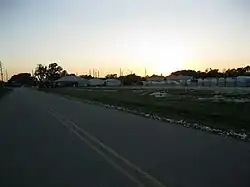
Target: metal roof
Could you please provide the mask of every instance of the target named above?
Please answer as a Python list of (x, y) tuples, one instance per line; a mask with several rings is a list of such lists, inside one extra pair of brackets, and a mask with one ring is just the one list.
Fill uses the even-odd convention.
[(88, 80), (77, 76), (65, 76), (55, 81), (56, 82), (78, 82), (84, 81)]

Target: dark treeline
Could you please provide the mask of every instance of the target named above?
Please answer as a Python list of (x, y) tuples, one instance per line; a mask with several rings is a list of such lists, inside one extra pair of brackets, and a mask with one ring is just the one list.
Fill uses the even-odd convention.
[[(36, 68), (33, 76), (29, 73), (22, 73), (12, 76), (10, 80), (5, 85), (12, 86), (21, 86), (23, 85), (28, 86), (32, 86), (42, 82), (48, 82), (50, 83), (64, 76), (75, 76), (75, 74), (71, 74), (69, 73), (56, 63), (52, 63), (46, 66), (39, 64)], [(217, 69), (208, 69), (204, 71), (185, 70), (181, 70), (177, 71), (171, 73), (170, 76), (190, 76), (196, 78), (206, 78), (213, 77), (217, 78), (224, 77), (250, 76), (250, 66), (243, 67), (234, 69), (228, 69), (222, 72)], [(165, 78), (164, 76), (160, 75), (155, 75), (143, 77), (139, 76), (135, 74), (131, 74), (124, 76), (119, 76), (116, 74), (107, 74), (103, 79), (119, 79), (125, 85), (141, 85), (143, 80), (144, 82), (148, 78), (156, 77)], [(90, 75), (80, 75), (80, 77), (88, 79), (95, 78)]]
[(182, 70), (174, 72), (171, 73), (172, 76), (191, 76), (195, 78), (200, 78), (217, 77), (215, 78), (222, 77), (229, 77), (246, 76), (250, 76), (250, 66), (245, 66), (247, 67), (243, 67), (235, 69), (228, 69), (222, 72), (219, 71), (219, 69), (215, 69), (209, 68), (211, 69), (207, 69), (203, 72), (201, 71), (187, 70)]
[(8, 86), (34, 86), (42, 82), (52, 82), (64, 76), (68, 75), (67, 71), (66, 70), (62, 70), (64, 69), (56, 63), (52, 63), (47, 66), (41, 65), (43, 64), (38, 64), (35, 70), (34, 75), (32, 75), (29, 73), (20, 73), (12, 76), (5, 85)]
[(14, 87), (23, 86), (31, 86), (36, 85), (37, 81), (38, 80), (34, 77), (30, 75), (32, 74), (28, 73), (20, 73), (15, 75), (14, 75), (9, 79), (7, 83), (5, 83), (5, 86), (10, 86)]

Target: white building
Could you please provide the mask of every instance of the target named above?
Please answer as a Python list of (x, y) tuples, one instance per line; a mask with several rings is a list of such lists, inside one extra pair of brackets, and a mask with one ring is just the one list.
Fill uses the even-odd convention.
[(147, 78), (147, 79), (144, 83), (143, 81), (143, 85), (149, 85), (147, 86), (152, 85), (162, 85), (166, 84), (165, 79), (165, 77), (159, 76), (155, 76), (151, 77)]
[(80, 77), (74, 76), (66, 76), (62, 77), (54, 82), (56, 82), (56, 83), (71, 82), (78, 82), (80, 79)]
[(166, 77), (166, 81), (169, 82), (171, 82), (172, 85), (187, 85), (191, 81), (193, 77), (191, 76), (185, 76), (179, 75), (181, 76), (170, 76)]
[(87, 80), (89, 79), (81, 78), (78, 82), (78, 87), (86, 87), (87, 86), (89, 81)]
[(105, 81), (105, 85), (108, 86), (121, 86), (121, 81), (117, 79), (106, 79)]
[(87, 86), (88, 82), (88, 80), (77, 76), (64, 76), (54, 82), (59, 86)]
[(105, 85), (105, 81), (101, 79), (95, 78), (93, 79), (88, 80), (88, 86), (104, 86)]
[(235, 77), (226, 77), (225, 82), (226, 80), (226, 87), (233, 87), (237, 85), (237, 78)]
[(245, 87), (250, 86), (250, 76), (238, 76), (237, 79), (237, 86), (240, 86)]
[(218, 86), (223, 87), (227, 86), (226, 85), (226, 81), (225, 77), (222, 77), (218, 78)]
[(167, 79), (166, 82), (167, 85), (172, 85), (172, 86), (176, 85), (180, 85), (180, 82), (175, 80), (171, 80)]
[(213, 77), (207, 77), (209, 78), (205, 78), (203, 81), (203, 85), (206, 86), (217, 86), (218, 82), (218, 79)]

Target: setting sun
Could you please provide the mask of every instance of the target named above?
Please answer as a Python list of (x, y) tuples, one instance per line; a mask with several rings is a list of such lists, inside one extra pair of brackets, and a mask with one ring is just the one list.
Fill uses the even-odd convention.
[(151, 72), (153, 72), (157, 74), (168, 74), (176, 70), (183, 69), (185, 65), (185, 62), (189, 59), (190, 53), (190, 49), (189, 49), (184, 45), (180, 43), (173, 43), (175, 42), (168, 43), (164, 42), (160, 43), (153, 42), (155, 41), (152, 41), (148, 42), (144, 42), (139, 46), (135, 45), (134, 54), (135, 52), (136, 57), (142, 61), (147, 67)]

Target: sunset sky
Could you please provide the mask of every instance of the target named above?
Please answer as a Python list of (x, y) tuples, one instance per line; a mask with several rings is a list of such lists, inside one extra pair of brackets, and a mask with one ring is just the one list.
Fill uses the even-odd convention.
[(247, 65), (250, 61), (250, 0), (172, 0), (80, 0), (0, 0), (0, 58), (10, 75), (19, 72), (31, 72), (38, 63), (45, 64), (57, 60), (61, 66), (72, 73), (84, 74), (88, 73), (90, 68), (100, 69), (101, 75), (108, 73), (118, 73), (121, 67), (126, 75), (130, 70), (143, 76), (145, 67), (148, 74), (168, 74), (172, 71), (180, 69), (188, 69), (203, 70), (209, 67), (222, 69), (243, 66)]

